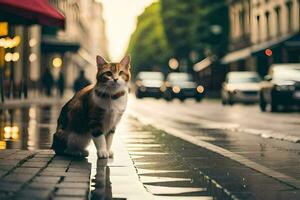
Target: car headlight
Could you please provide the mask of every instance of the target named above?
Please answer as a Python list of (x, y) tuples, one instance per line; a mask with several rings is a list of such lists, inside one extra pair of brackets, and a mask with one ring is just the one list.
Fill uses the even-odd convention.
[(199, 86), (198, 85), (196, 89), (198, 93), (203, 93), (204, 91), (204, 87), (200, 85)]
[(136, 83), (137, 86), (140, 87), (142, 86), (142, 81), (141, 80), (137, 80)]
[(180, 93), (180, 89), (181, 90), (179, 86), (174, 86), (172, 89), (173, 92), (176, 93)]
[(167, 88), (165, 87), (167, 86), (163, 85), (160, 87), (160, 91), (163, 92), (165, 92)]
[(279, 85), (275, 86), (275, 89), (278, 91), (294, 91), (295, 90), (295, 86), (293, 85)]

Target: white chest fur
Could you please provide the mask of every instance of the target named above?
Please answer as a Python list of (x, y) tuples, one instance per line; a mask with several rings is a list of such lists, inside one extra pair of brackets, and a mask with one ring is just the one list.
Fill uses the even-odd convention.
[(93, 95), (93, 98), (96, 104), (101, 108), (106, 110), (102, 123), (103, 133), (106, 134), (113, 129), (116, 128), (116, 127), (122, 116), (126, 108), (127, 102), (127, 97), (128, 99), (127, 92), (126, 91), (125, 95), (117, 99), (113, 100), (114, 99), (100, 98), (95, 95)]

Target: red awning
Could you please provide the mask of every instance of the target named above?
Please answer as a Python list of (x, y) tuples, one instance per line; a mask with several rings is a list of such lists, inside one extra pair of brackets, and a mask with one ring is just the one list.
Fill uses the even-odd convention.
[(52, 26), (56, 26), (64, 28), (65, 22), (65, 17), (58, 11), (48, 3), (48, 0), (0, 0), (0, 20), (4, 20), (12, 23), (19, 24), (36, 24)]

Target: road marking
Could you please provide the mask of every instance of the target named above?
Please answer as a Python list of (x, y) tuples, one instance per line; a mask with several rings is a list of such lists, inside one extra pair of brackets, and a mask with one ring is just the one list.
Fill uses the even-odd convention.
[(191, 143), (200, 147), (207, 149), (237, 162), (250, 168), (284, 183), (289, 185), (298, 189), (300, 189), (300, 181), (294, 178), (266, 167), (237, 154), (220, 147), (207, 142), (203, 141), (196, 137), (188, 134), (183, 131), (180, 131), (176, 129), (169, 127), (165, 126), (161, 123), (153, 123), (157, 121), (146, 117), (139, 113), (132, 110), (131, 109), (129, 114), (135, 117), (144, 124), (146, 125), (150, 125), (154, 127), (162, 130), (169, 134)]

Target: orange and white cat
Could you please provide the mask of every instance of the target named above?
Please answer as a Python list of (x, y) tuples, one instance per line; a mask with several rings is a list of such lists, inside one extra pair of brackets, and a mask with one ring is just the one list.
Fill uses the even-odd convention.
[(97, 149), (98, 158), (105, 158), (112, 157), (114, 153), (110, 150), (113, 138), (116, 127), (122, 116), (126, 108), (128, 91), (128, 85), (131, 77), (130, 70), (130, 56), (126, 56), (118, 63), (108, 63), (105, 59), (98, 55), (96, 59), (98, 69), (96, 77), (97, 81), (95, 85), (90, 85), (77, 92), (62, 108), (57, 124), (57, 129), (53, 137), (52, 149), (58, 154), (88, 157), (88, 152), (86, 148), (92, 139)]

